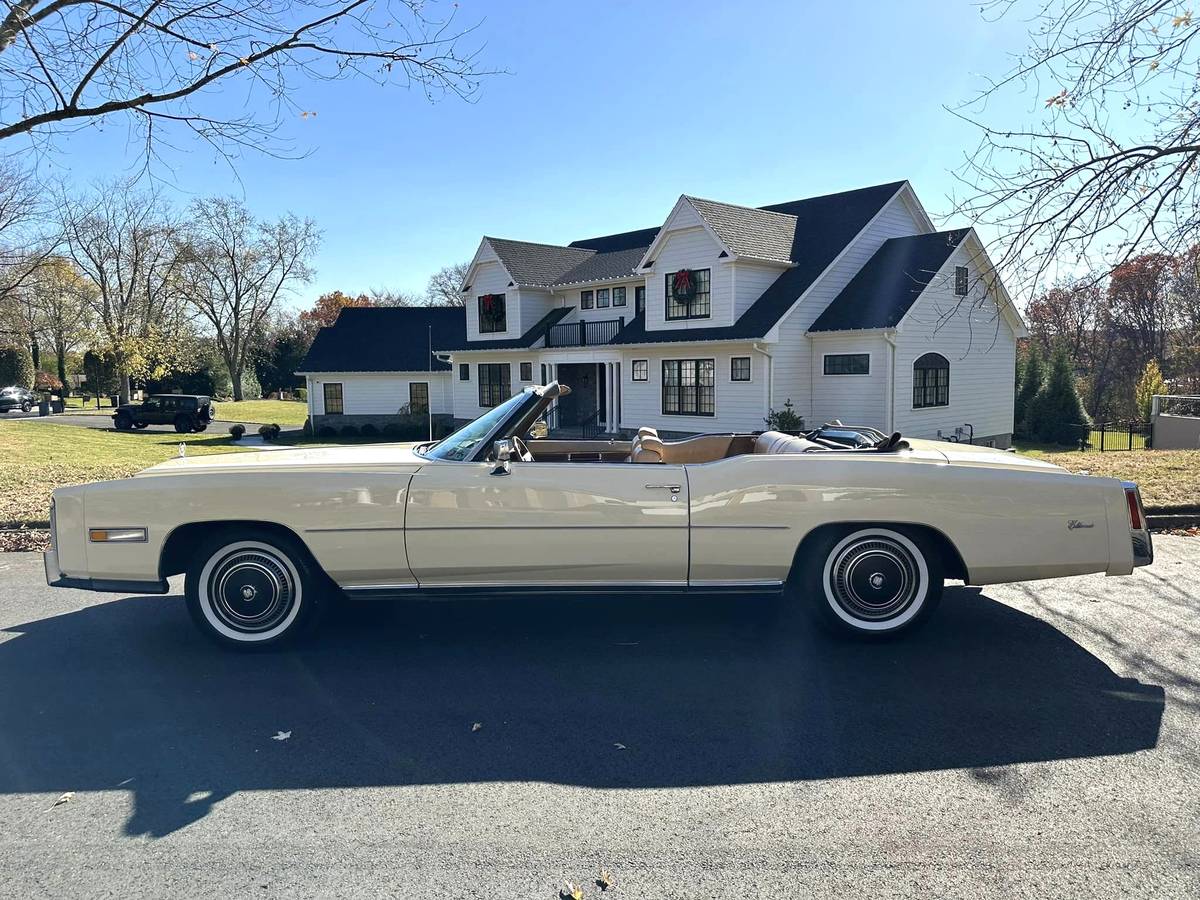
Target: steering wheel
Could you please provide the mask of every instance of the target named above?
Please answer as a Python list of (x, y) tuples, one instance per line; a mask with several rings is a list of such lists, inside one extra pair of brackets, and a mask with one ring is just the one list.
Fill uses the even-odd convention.
[(512, 439), (514, 446), (518, 453), (522, 462), (534, 462), (534, 457), (522, 439), (514, 435)]

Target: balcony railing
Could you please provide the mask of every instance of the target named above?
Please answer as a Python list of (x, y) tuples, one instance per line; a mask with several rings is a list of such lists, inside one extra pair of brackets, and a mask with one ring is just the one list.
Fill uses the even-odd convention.
[(552, 326), (547, 334), (546, 347), (565, 347), (603, 345), (611, 342), (621, 330), (622, 319), (610, 320), (592, 321), (584, 320), (574, 323), (561, 324)]

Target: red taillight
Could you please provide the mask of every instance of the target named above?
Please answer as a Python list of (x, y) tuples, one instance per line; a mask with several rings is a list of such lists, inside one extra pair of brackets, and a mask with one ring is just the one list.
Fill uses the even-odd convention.
[(1130, 525), (1133, 530), (1138, 531), (1142, 530), (1142, 520), (1140, 506), (1135, 489), (1126, 489), (1125, 492), (1129, 513)]

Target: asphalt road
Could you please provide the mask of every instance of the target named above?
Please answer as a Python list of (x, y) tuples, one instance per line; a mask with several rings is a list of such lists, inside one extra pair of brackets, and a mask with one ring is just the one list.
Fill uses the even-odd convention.
[[(116, 430), (111, 415), (106, 413), (102, 415), (88, 414), (81, 415), (61, 414), (41, 418), (36, 411), (27, 414), (16, 412), (5, 414), (0, 413), (0, 421), (24, 419), (50, 425), (66, 425), (104, 430)], [(225, 435), (231, 425), (236, 423), (232, 420), (212, 420), (206, 433)], [(175, 433), (174, 425), (150, 425), (141, 430)], [(253, 433), (259, 425), (241, 423), (246, 425), (247, 431)], [(296, 429), (300, 426), (288, 426)]]
[(1093, 577), (984, 589), (952, 588), (930, 627), (904, 641), (868, 646), (827, 639), (787, 612), (775, 621), (753, 600), (456, 602), (355, 608), (331, 622), (322, 640), (293, 651), (244, 655), (214, 649), (194, 632), (179, 596), (117, 598), (46, 588), (34, 554), (0, 555), (0, 896), (275, 896), (554, 898), (565, 879), (585, 883), (586, 897), (603, 896), (592, 882), (601, 866), (613, 873), (615, 897), (988, 896), (1200, 896), (1200, 540), (1159, 537), (1157, 565), (1124, 580)]

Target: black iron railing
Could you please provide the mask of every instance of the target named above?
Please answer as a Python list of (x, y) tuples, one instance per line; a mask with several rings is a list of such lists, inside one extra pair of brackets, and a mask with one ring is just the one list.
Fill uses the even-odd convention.
[(552, 326), (547, 334), (546, 347), (565, 347), (599, 345), (610, 343), (619, 333), (623, 324), (621, 319), (593, 321), (583, 320), (578, 322), (562, 324)]
[(1087, 437), (1080, 449), (1094, 449), (1103, 451), (1127, 451), (1147, 449), (1151, 448), (1152, 426), (1147, 422), (1126, 422), (1122, 423), (1096, 423), (1092, 425)]

